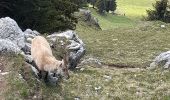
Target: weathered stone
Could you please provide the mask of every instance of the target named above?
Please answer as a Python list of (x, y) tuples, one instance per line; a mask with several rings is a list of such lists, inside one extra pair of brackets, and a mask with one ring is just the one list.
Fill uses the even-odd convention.
[(25, 41), (24, 34), (17, 24), (14, 20), (8, 17), (4, 17), (6, 18), (1, 18), (0, 21), (0, 39), (8, 39), (9, 42), (9, 40), (20, 48), (23, 48), (25, 45)]
[(11, 41), (6, 39), (0, 39), (0, 52), (5, 52), (14, 53), (18, 54), (22, 52), (21, 51), (19, 47)]
[(26, 54), (31, 55), (31, 44), (29, 43), (25, 43), (25, 48), (24, 46), (21, 50)]
[(30, 29), (26, 29), (24, 32), (24, 34), (26, 39), (29, 38), (34, 38), (36, 36), (40, 35), (40, 33), (34, 30), (33, 31)]
[(99, 59), (91, 57), (89, 57), (87, 58), (80, 62), (82, 63), (79, 65), (91, 64), (98, 65), (100, 68), (102, 65), (102, 61), (99, 60)]
[(91, 25), (93, 25), (101, 29), (101, 27), (100, 26), (97, 18), (92, 16), (91, 11), (89, 10), (83, 9), (79, 9), (80, 16), (82, 16), (81, 19), (85, 19), (83, 20), (87, 22)]
[(63, 32), (59, 33), (55, 33), (51, 35), (47, 36), (47, 40), (48, 39), (53, 42), (50, 43), (55, 43), (56, 40), (57, 42), (57, 38), (61, 38), (64, 37), (68, 39), (70, 43), (71, 44), (66, 47), (69, 49), (69, 68), (75, 68), (77, 65), (79, 61), (85, 53), (85, 49), (84, 45), (85, 46), (81, 39), (80, 40), (77, 34), (75, 34), (77, 33), (71, 30), (70, 30)]
[(157, 67), (158, 66), (164, 66), (162, 67), (166, 69), (170, 67), (170, 51), (166, 51), (168, 52), (164, 52), (157, 56), (150, 65), (151, 66), (147, 68), (149, 69), (153, 69)]

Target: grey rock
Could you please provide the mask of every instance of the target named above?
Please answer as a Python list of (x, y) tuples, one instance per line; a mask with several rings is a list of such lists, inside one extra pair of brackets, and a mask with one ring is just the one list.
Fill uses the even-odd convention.
[(29, 43), (25, 43), (25, 45), (21, 50), (26, 54), (31, 55), (31, 44)]
[(27, 29), (23, 32), (26, 34), (29, 34), (37, 36), (41, 34), (35, 30)]
[(85, 53), (85, 44), (83, 42), (78, 36), (75, 31), (69, 30), (67, 30), (67, 31), (59, 33), (55, 33), (51, 35), (47, 36), (47, 40), (48, 38), (51, 42), (53, 46), (53, 43), (59, 39), (57, 38), (63, 38), (63, 37), (67, 39), (68, 41), (69, 39), (70, 45), (67, 46), (68, 50), (69, 48), (69, 68), (75, 68), (80, 60), (83, 56)]
[(19, 47), (17, 47), (19, 46), (15, 44), (11, 41), (7, 39), (0, 39), (0, 52), (5, 52), (14, 53), (18, 54), (22, 52), (21, 51)]
[(93, 88), (97, 91), (101, 89), (103, 87), (99, 86), (97, 87)]
[(8, 72), (4, 72), (0, 73), (2, 76), (7, 75), (10, 73)]
[(87, 58), (82, 61), (81, 60), (81, 65), (84, 64), (82, 65), (87, 64), (94, 64), (100, 66), (102, 66), (102, 61), (99, 60), (99, 59), (91, 57), (89, 57)]
[(157, 56), (150, 65), (151, 66), (147, 68), (149, 69), (153, 69), (159, 66), (161, 66), (166, 69), (169, 68), (170, 64), (170, 51), (166, 51), (168, 52), (164, 52)]
[(81, 100), (80, 97), (75, 97), (74, 100)]
[(112, 80), (112, 77), (107, 75), (102, 76), (105, 78), (105, 81), (109, 81)]
[(99, 26), (99, 22), (97, 18), (93, 16), (92, 15), (90, 10), (83, 9), (79, 9), (79, 11), (81, 15), (83, 18), (80, 19), (84, 19), (84, 21), (88, 22), (90, 25), (94, 25), (100, 29), (101, 29), (100, 24)]
[(37, 36), (41, 34), (35, 30), (27, 29), (24, 31), (24, 34), (26, 39), (29, 38), (35, 38), (33, 37)]
[(31, 55), (23, 55), (26, 62), (31, 63), (33, 62), (33, 59)]
[(0, 39), (8, 39), (9, 42), (9, 40), (20, 48), (23, 48), (25, 45), (25, 41), (24, 34), (17, 24), (14, 20), (8, 17), (4, 17), (6, 18), (1, 18), (0, 21)]

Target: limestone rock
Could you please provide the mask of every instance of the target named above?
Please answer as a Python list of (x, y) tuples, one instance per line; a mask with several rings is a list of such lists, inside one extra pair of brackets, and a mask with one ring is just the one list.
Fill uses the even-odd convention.
[(83, 20), (89, 23), (89, 25), (94, 25), (100, 29), (101, 29), (100, 24), (99, 26), (99, 22), (97, 18), (93, 16), (92, 15), (90, 10), (83, 9), (79, 9), (80, 15), (81, 16), (83, 17), (80, 19), (85, 19)]
[(25, 41), (24, 34), (17, 24), (16, 21), (15, 21), (12, 19), (8, 17), (4, 17), (6, 18), (1, 18), (0, 21), (0, 39), (7, 39), (11, 41), (21, 49), (22, 48), (25, 46), (25, 42), (23, 41)]
[(6, 39), (0, 39), (0, 51), (2, 52), (6, 52), (19, 54), (21, 51), (19, 47), (11, 41)]
[(83, 42), (78, 36), (75, 31), (69, 30), (67, 30), (67, 31), (59, 33), (55, 33), (51, 35), (47, 36), (47, 39), (51, 40), (52, 42), (51, 42), (53, 46), (53, 43), (55, 43), (55, 40), (56, 42), (58, 38), (60, 38), (64, 37), (68, 39), (70, 43), (71, 44), (66, 47), (68, 48), (70, 52), (69, 53), (69, 68), (75, 68), (77, 65), (79, 61), (85, 53), (85, 44)]
[(166, 51), (168, 52), (164, 52), (157, 56), (150, 65), (151, 66), (147, 69), (152, 69), (158, 67), (156, 66), (161, 66), (166, 69), (170, 67), (170, 51)]
[(26, 39), (29, 38), (35, 38), (33, 37), (37, 36), (41, 34), (35, 30), (27, 29), (24, 31), (24, 34)]

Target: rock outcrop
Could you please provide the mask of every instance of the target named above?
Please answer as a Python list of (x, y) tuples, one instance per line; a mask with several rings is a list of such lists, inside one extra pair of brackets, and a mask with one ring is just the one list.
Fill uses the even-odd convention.
[[(31, 40), (36, 36), (40, 35), (40, 33), (34, 30), (28, 29), (23, 32), (19, 27), (17, 23), (12, 19), (8, 17), (6, 17), (0, 19), (0, 52), (4, 52), (11, 53), (20, 54), (24, 56), (26, 63), (27, 61), (30, 65), (31, 63), (31, 68), (36, 75), (38, 76), (38, 71), (36, 68), (35, 64), (32, 59), (31, 54)], [(64, 38), (68, 39), (70, 43), (71, 44), (66, 47), (70, 50), (69, 54), (69, 68), (75, 68), (77, 65), (81, 57), (84, 55), (85, 51), (84, 44), (81, 39), (79, 39), (77, 34), (73, 31), (71, 30), (66, 31), (61, 33), (55, 33), (51, 35), (47, 36), (47, 40), (48, 38), (51, 42), (50, 43), (51, 46), (55, 46), (56, 44), (57, 38)], [(56, 82), (56, 80), (50, 79), (51, 84)]]
[(90, 10), (83, 9), (79, 9), (79, 11), (81, 18), (79, 19), (82, 19), (90, 25), (93, 25), (100, 29), (101, 29), (100, 24), (99, 26), (99, 22), (97, 18), (93, 16), (92, 15)]
[(47, 39), (51, 40), (52, 42), (51, 42), (53, 46), (53, 43), (55, 43), (55, 40), (56, 42), (58, 38), (62, 38), (63, 37), (67, 39), (70, 43), (67, 47), (69, 51), (69, 65), (68, 65), (70, 69), (71, 69), (75, 68), (82, 57), (85, 53), (85, 47), (84, 47), (85, 45), (82, 41), (78, 36), (75, 31), (69, 30), (67, 30), (67, 31), (59, 33), (55, 33), (51, 35), (47, 36)]
[(25, 47), (25, 41), (24, 34), (17, 24), (14, 20), (8, 17), (4, 17), (6, 18), (1, 18), (0, 21), (0, 38), (1, 42), (3, 42), (7, 44), (0, 43), (4, 45), (0, 45), (0, 48), (6, 49), (8, 53), (8, 49), (11, 53), (14, 50), (15, 53), (19, 53), (18, 50), (19, 52), (18, 48), (21, 49)]
[(13, 53), (18, 54), (22, 52), (18, 46), (19, 45), (14, 44), (12, 41), (5, 39), (0, 39), (0, 51), (4, 53), (5, 52)]

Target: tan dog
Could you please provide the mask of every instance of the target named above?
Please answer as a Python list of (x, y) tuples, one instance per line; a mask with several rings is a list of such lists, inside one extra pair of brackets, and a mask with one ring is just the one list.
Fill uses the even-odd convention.
[(67, 67), (67, 63), (66, 56), (64, 56), (64, 59), (62, 61), (56, 60), (57, 59), (53, 56), (52, 51), (49, 44), (45, 38), (41, 36), (37, 36), (32, 40), (31, 49), (31, 56), (32, 56), (35, 63), (37, 67), (40, 72), (40, 75), (42, 71), (48, 72), (47, 73), (45, 79), (47, 79), (48, 73), (55, 73), (59, 74), (67, 79), (69, 78), (68, 68)]

